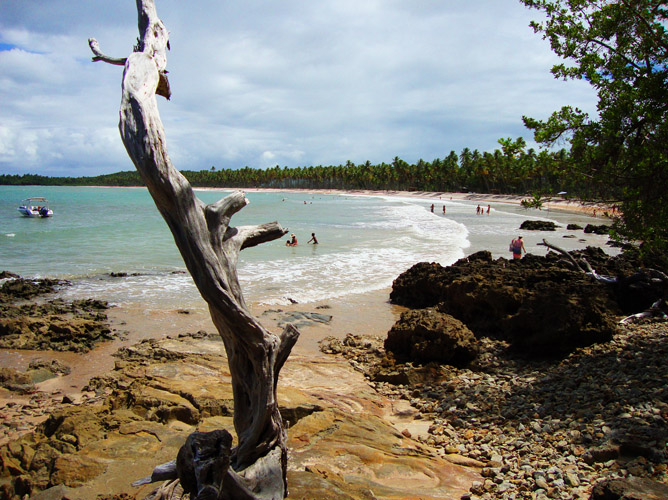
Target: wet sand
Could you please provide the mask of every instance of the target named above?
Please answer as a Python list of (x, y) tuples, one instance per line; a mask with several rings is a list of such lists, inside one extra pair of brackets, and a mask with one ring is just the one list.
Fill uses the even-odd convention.
[[(475, 193), (469, 193), (429, 191), (400, 191), (366, 190), (313, 189), (236, 188), (196, 188), (200, 189), (231, 190), (240, 190), (248, 192), (276, 192), (309, 193), (339, 195), (389, 196), (433, 200), (447, 200), (468, 201), (482, 204), (501, 203), (516, 205), (521, 205), (522, 200), (533, 198), (529, 196)], [(575, 199), (569, 199), (562, 196), (543, 197), (543, 205), (541, 210), (547, 211), (554, 210), (604, 217), (620, 214), (615, 210), (609, 205), (595, 202), (585, 202)]]
[[(135, 307), (114, 307), (107, 311), (111, 328), (120, 338), (104, 343), (87, 353), (20, 350), (0, 350), (0, 366), (25, 371), (33, 360), (40, 359), (49, 361), (55, 359), (71, 368), (71, 374), (53, 378), (37, 384), (35, 393), (20, 394), (0, 387), (0, 446), (30, 431), (48, 418), (49, 414), (62, 406), (64, 398), (76, 403), (86, 400), (96, 400), (96, 394), (84, 390), (90, 379), (107, 373), (114, 369), (115, 359), (114, 355), (121, 347), (133, 345), (145, 339), (175, 337), (185, 333), (202, 331), (217, 332), (202, 301), (202, 308), (164, 310)], [(274, 332), (280, 331), (279, 321), (291, 312), (306, 312), (333, 316), (328, 324), (314, 323), (299, 327), (300, 337), (292, 353), (297, 356), (315, 360), (327, 356), (319, 351), (319, 342), (324, 338), (330, 336), (342, 338), (348, 333), (384, 337), (395, 322), (404, 308), (389, 303), (389, 289), (307, 304), (293, 304), (285, 306), (269, 306), (262, 304), (250, 304), (251, 311), (265, 327)]]
[[(77, 400), (90, 379), (108, 372), (114, 368), (115, 359), (113, 355), (118, 349), (152, 338), (176, 337), (180, 334), (200, 331), (217, 332), (203, 303), (201, 308), (164, 310), (136, 307), (113, 307), (107, 311), (111, 328), (119, 336), (116, 340), (104, 343), (87, 353), (20, 350), (0, 350), (0, 366), (17, 369), (23, 372), (34, 359), (57, 360), (72, 368), (71, 374), (50, 379), (36, 385), (37, 392), (56, 393), (61, 400), (64, 395)], [(294, 353), (312, 357), (325, 356), (319, 352), (319, 341), (328, 336), (342, 338), (348, 333), (376, 336), (384, 336), (398, 318), (403, 308), (389, 303), (389, 289), (306, 304), (293, 304), (281, 306), (268, 306), (264, 304), (250, 304), (251, 311), (269, 331), (280, 331), (278, 324), (288, 314), (294, 312), (305, 312), (333, 316), (328, 324), (313, 322), (299, 328), (301, 333), (299, 341), (293, 350)], [(21, 395), (0, 389), (0, 407), (9, 402), (27, 402), (32, 395)]]

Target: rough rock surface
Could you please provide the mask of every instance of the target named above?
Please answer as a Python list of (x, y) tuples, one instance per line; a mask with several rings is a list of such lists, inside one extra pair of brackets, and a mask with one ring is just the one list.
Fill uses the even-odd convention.
[(587, 224), (584, 229), (584, 232), (589, 234), (590, 233), (601, 235), (605, 235), (609, 234), (610, 230), (610, 225), (600, 224), (602, 225)]
[(520, 225), (520, 229), (526, 230), (537, 231), (555, 231), (558, 226), (554, 222), (550, 221), (534, 220), (526, 220)]
[(591, 496), (591, 500), (663, 500), (668, 499), (668, 485), (649, 480), (642, 478), (630, 477), (623, 479), (615, 479), (604, 481), (596, 485)]
[[(668, 375), (668, 324), (663, 320), (623, 326), (609, 342), (578, 349), (563, 360), (557, 361), (522, 359), (510, 356), (503, 341), (481, 339), (481, 353), (473, 364), (465, 369), (441, 365), (416, 366), (411, 363), (398, 364), (384, 354), (383, 340), (350, 336), (343, 340), (327, 339), (323, 343), (323, 352), (343, 355), (372, 381), (377, 391), (391, 398), (404, 398), (418, 412), (414, 417), (430, 422), (429, 435), (421, 441), (441, 450), (443, 457), (457, 463), (479, 464), (482, 479), (473, 483), (465, 499), (482, 500), (501, 499), (508, 500), (589, 499), (595, 485), (602, 481), (628, 479), (614, 482), (616, 486), (632, 484), (625, 491), (664, 491), (668, 482), (668, 403), (665, 380)], [(652, 500), (668, 496), (600, 496), (591, 498)]]
[[(34, 431), (0, 448), (0, 500), (16, 500), (25, 496), (78, 500), (89, 500), (103, 493), (109, 498), (145, 498), (157, 485), (132, 487), (130, 482), (149, 475), (154, 466), (173, 460), (190, 433), (225, 429), (233, 434), (233, 401), (227, 362), (220, 337), (201, 332), (171, 339), (148, 340), (120, 351), (115, 371), (90, 381), (88, 389), (95, 396), (76, 404), (65, 405)], [(412, 498), (416, 490), (424, 500), (460, 498), (480, 476), (478, 470), (456, 465), (438, 456), (433, 449), (398, 432), (386, 419), (393, 413), (391, 401), (377, 395), (365, 379), (344, 361), (327, 357), (314, 363), (312, 357), (291, 356), (282, 371), (279, 387), (279, 402), (283, 418), (288, 422), (290, 455), (288, 477), (291, 498), (345, 499)]]
[(647, 276), (636, 279), (639, 263), (629, 258), (607, 256), (601, 249), (590, 247), (585, 250), (571, 253), (574, 259), (585, 259), (600, 274), (618, 277), (617, 283), (605, 284), (576, 268), (572, 261), (555, 252), (550, 252), (544, 257), (529, 255), (520, 260), (493, 259), (488, 251), (477, 252), (447, 268), (435, 263), (419, 263), (403, 273), (394, 281), (390, 297), (392, 302), (413, 308), (435, 308), (460, 320), (479, 338), (486, 337), (496, 338), (509, 342), (512, 348), (533, 356), (563, 356), (577, 348), (609, 340), (617, 330), (616, 321), (621, 313), (628, 314), (647, 308), (655, 301), (666, 294), (666, 283), (655, 282)]
[(434, 362), (448, 364), (455, 366), (465, 366), (476, 357), (477, 353), (476, 339), (471, 331), (460, 321), (447, 314), (440, 313), (434, 309), (408, 310), (402, 314), (400, 318), (388, 333), (385, 343), (386, 351), (391, 352), (398, 361), (414, 361), (422, 363)]
[(98, 343), (112, 338), (105, 311), (109, 306), (104, 302), (90, 299), (67, 302), (60, 299), (44, 300), (43, 296), (54, 292), (57, 287), (66, 285), (67, 282), (48, 279), (35, 280), (11, 279), (0, 287), (0, 348), (87, 352)]
[(0, 288), (0, 303), (14, 301), (18, 299), (30, 299), (40, 295), (52, 293), (55, 291), (56, 287), (66, 285), (66, 281), (50, 279), (38, 279), (34, 280), (24, 279), (6, 271), (3, 271), (2, 278), (16, 278), (7, 280)]
[(23, 393), (32, 393), (35, 389), (35, 384), (54, 377), (70, 373), (70, 368), (57, 360), (44, 361), (46, 360), (35, 360), (30, 363), (27, 371), (23, 372), (12, 368), (0, 367), (0, 386), (12, 391)]

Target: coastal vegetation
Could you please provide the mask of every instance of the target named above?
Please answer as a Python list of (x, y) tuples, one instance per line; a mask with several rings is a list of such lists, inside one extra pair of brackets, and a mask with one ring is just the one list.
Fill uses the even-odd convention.
[[(530, 192), (549, 194), (565, 191), (579, 197), (596, 196), (596, 186), (583, 185), (570, 169), (569, 155), (565, 150), (539, 152), (527, 147), (524, 138), (498, 140), (502, 147), (490, 153), (464, 148), (459, 155), (452, 150), (445, 158), (409, 163), (396, 156), (390, 163), (373, 164), (369, 161), (358, 165), (350, 161), (342, 165), (295, 167), (280, 166), (264, 169), (246, 167), (235, 169), (218, 169), (214, 167), (198, 171), (185, 170), (181, 172), (194, 187), (230, 187), (326, 189), (359, 189), (421, 191), (464, 191), (509, 194), (524, 194)], [(0, 175), (0, 185), (90, 185), (123, 186), (144, 185), (137, 171), (124, 171), (119, 173), (85, 177), (50, 177), (33, 174), (17, 175)]]
[(536, 140), (545, 145), (568, 144), (571, 169), (581, 178), (584, 185), (596, 186), (597, 195), (606, 200), (618, 200), (623, 212), (614, 229), (623, 238), (642, 241), (646, 248), (665, 255), (668, 245), (668, 192), (665, 188), (668, 176), (668, 34), (666, 27), (668, 12), (665, 2), (658, 0), (611, 1), (589, 0), (522, 0), (525, 5), (544, 13), (544, 21), (532, 23), (533, 30), (549, 41), (552, 49), (563, 61), (552, 68), (554, 77), (588, 82), (598, 95), (597, 116), (591, 116), (572, 106), (566, 106), (555, 112), (545, 121), (524, 117), (525, 126), (534, 131)]

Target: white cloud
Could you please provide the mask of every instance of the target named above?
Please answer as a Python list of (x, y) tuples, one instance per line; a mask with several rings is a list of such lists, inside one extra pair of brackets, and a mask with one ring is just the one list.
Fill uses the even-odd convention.
[[(161, 0), (156, 6), (170, 33), (172, 49), (168, 61), (173, 98), (159, 103), (172, 160), (179, 169), (287, 166), (391, 161), (397, 155), (408, 161), (441, 157), (465, 147), (493, 150), (499, 137), (530, 136), (521, 121), (522, 114), (543, 117), (569, 103), (594, 112), (594, 95), (586, 85), (554, 80), (548, 70), (556, 61), (547, 44), (527, 26), (535, 14), (515, 0), (418, 0), (409, 3), (397, 0), (354, 1), (346, 0), (259, 2), (234, 2)], [(53, 175), (92, 175), (132, 168), (116, 131), (122, 68), (91, 62), (86, 38), (96, 36), (103, 51), (114, 57), (126, 57), (137, 37), (135, 2), (85, 2), (24, 0), (20, 2), (0, 2), (0, 43), (18, 47), (0, 55), (0, 173), (38, 172)]]

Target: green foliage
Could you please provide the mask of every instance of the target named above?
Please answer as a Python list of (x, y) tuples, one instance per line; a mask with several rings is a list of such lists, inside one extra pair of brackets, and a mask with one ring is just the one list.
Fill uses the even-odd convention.
[(571, 144), (570, 153), (576, 169), (572, 177), (579, 179), (583, 187), (580, 192), (589, 197), (619, 202), (623, 215), (616, 226), (616, 232), (624, 238), (643, 241), (648, 250), (668, 250), (668, 150), (668, 34), (666, 30), (668, 11), (664, 0), (520, 0), (527, 6), (543, 12), (546, 17), (543, 23), (532, 23), (533, 29), (550, 42), (553, 51), (565, 60), (551, 70), (557, 78), (586, 80), (596, 90), (598, 98), (598, 116), (591, 117), (577, 109), (566, 107), (554, 113), (546, 122), (524, 117), (525, 125), (534, 131), (536, 140), (550, 146), (563, 139)]
[(116, 173), (89, 177), (51, 177), (35, 174), (13, 175), (0, 175), (0, 185), (46, 185), (56, 186), (61, 185), (65, 186), (69, 185), (84, 186), (136, 186), (143, 185), (139, 175), (136, 171), (124, 171)]
[[(292, 168), (275, 166), (267, 169), (257, 169), (246, 167), (238, 169), (218, 169), (213, 166), (205, 170), (181, 172), (194, 187), (218, 187), (241, 188), (263, 187), (272, 188), (404, 190), (413, 191), (467, 191), (512, 194), (525, 194), (531, 192), (549, 193), (566, 190), (577, 196), (577, 188), (569, 179), (568, 156), (565, 151), (536, 153), (533, 149), (527, 149), (525, 141), (521, 137), (516, 139), (499, 139), (500, 149), (484, 153), (466, 148), (458, 156), (453, 150), (443, 159), (437, 158), (430, 162), (423, 160), (410, 164), (396, 156), (391, 163), (372, 164), (368, 161), (360, 165), (349, 161), (343, 165), (299, 167)], [(0, 184), (23, 185), (97, 185), (130, 186), (143, 184), (136, 171), (125, 171), (101, 176), (69, 178), (63, 177), (48, 177), (30, 174), (22, 175), (0, 175)]]
[(530, 208), (535, 208), (541, 210), (543, 205), (543, 200), (541, 194), (534, 194), (531, 199), (522, 199), (520, 203), (522, 207), (529, 209)]

